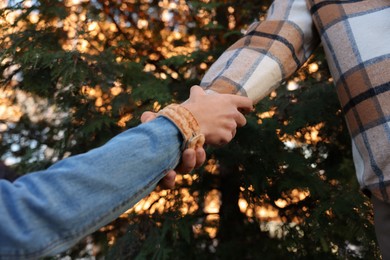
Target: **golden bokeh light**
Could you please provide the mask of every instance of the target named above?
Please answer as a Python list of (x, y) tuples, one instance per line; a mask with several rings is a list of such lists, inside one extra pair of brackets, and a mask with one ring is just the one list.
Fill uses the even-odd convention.
[(298, 131), (293, 135), (286, 134), (280, 135), (280, 130), (276, 132), (279, 136), (279, 138), (282, 142), (287, 143), (288, 143), (293, 147), (301, 147), (305, 144), (315, 145), (319, 142), (327, 142), (329, 141), (325, 139), (319, 135), (321, 129), (321, 127), (322, 129), (325, 125), (324, 121), (313, 126), (308, 126)]
[[(156, 36), (152, 29), (154, 25), (153, 21), (139, 15), (132, 24), (124, 19), (114, 20), (108, 11), (98, 19), (94, 20), (89, 17), (86, 9), (79, 7), (84, 3), (89, 3), (89, 0), (65, 0), (66, 5), (70, 9), (65, 19), (61, 20), (55, 18), (49, 22), (41, 21), (40, 13), (32, 12), (28, 17), (29, 21), (35, 25), (38, 30), (50, 26), (61, 28), (67, 36), (61, 44), (62, 49), (66, 51), (73, 51), (88, 55), (100, 54), (109, 44), (113, 46), (115, 56), (113, 58), (117, 63), (138, 62), (145, 60), (142, 64), (143, 70), (162, 80), (170, 80), (193, 79), (195, 74), (193, 70), (176, 71), (170, 66), (159, 66), (157, 62), (178, 56), (188, 57), (197, 50), (209, 51), (213, 47), (209, 37), (198, 38), (194, 35), (189, 35), (189, 26), (181, 16), (189, 15), (190, 9), (188, 1), (176, 1), (162, 0), (158, 2), (161, 10), (154, 19), (161, 19), (163, 26)], [(170, 210), (177, 209), (182, 215), (193, 214), (198, 211), (205, 214), (203, 222), (192, 227), (195, 234), (206, 234), (212, 239), (217, 237), (221, 205), (221, 192), (216, 189), (212, 189), (206, 193), (204, 198), (189, 188), (201, 178), (198, 173), (178, 174), (176, 178), (176, 189), (171, 191), (161, 190), (155, 190), (120, 217), (127, 218), (131, 213), (144, 214), (162, 214)], [(237, 201), (240, 212), (249, 218), (257, 219), (261, 222), (284, 222), (279, 216), (279, 211), (310, 196), (309, 191), (296, 189), (284, 194), (272, 204), (263, 199), (257, 198), (253, 201), (248, 201), (243, 195), (245, 189), (241, 187), (240, 199)], [(80, 90), (86, 103), (91, 102), (99, 113), (112, 113), (113, 106), (112, 101), (133, 90), (130, 86), (123, 86), (121, 80), (113, 78), (108, 86), (93, 85), (89, 82), (83, 82)], [(295, 147), (299, 147), (305, 144), (315, 144), (323, 140), (319, 131), (324, 127), (324, 123), (306, 127), (306, 128), (291, 135), (277, 133), (281, 141), (294, 143)], [(20, 105), (14, 104), (11, 100), (15, 92), (3, 88), (0, 92), (0, 120), (16, 123), (25, 112)], [(215, 20), (216, 12), (202, 9), (197, 11), (195, 19), (199, 21), (201, 26), (219, 26)], [(119, 110), (116, 120), (117, 125), (122, 128), (126, 128), (130, 121), (134, 119), (133, 111)], [(206, 172), (216, 178), (220, 173), (219, 160), (209, 157), (204, 167)], [(0, 25), (15, 23), (20, 15), (21, 11), (10, 11), (5, 14), (5, 19), (0, 19)], [(235, 17), (236, 7), (228, 6), (228, 28), (236, 31), (237, 22)], [(266, 119), (274, 117), (277, 109), (273, 107), (268, 111), (256, 114), (259, 125)], [(212, 56), (208, 56), (196, 69), (204, 72), (209, 68), (209, 64), (216, 59)], [(298, 77), (288, 81), (287, 89), (291, 91), (298, 89), (302, 78)], [(115, 243), (116, 235), (110, 232), (113, 226), (108, 225), (101, 230), (108, 233), (108, 239), (110, 246)], [(136, 1), (120, 2), (120, 11), (130, 10)], [(317, 73), (320, 66), (316, 63), (311, 63), (306, 66), (309, 73)], [(152, 100), (152, 110), (157, 113), (164, 104)], [(139, 6), (144, 11), (149, 11), (147, 0)], [(3, 73), (10, 73), (19, 67), (15, 64)], [(157, 45), (152, 44), (155, 36), (161, 38)], [(124, 48), (120, 47), (121, 40), (129, 44)], [(34, 1), (24, 1), (25, 6), (31, 6)], [(277, 97), (277, 92), (273, 91), (270, 95), (271, 99)], [(0, 131), (6, 130), (6, 124), (0, 124)], [(16, 27), (10, 27), (8, 33), (13, 33)], [(141, 106), (142, 102), (137, 100), (134, 105)], [(254, 187), (250, 186), (247, 190), (254, 192)], [(204, 0), (202, 2), (209, 4), (210, 0)], [(102, 1), (108, 6), (110, 1)], [(25, 24), (20, 24), (20, 28), (24, 28)], [(121, 33), (129, 37), (120, 37)], [(11, 84), (18, 84), (17, 79)], [(142, 46), (140, 52), (137, 46)], [(188, 64), (192, 61), (185, 60)], [(199, 203), (204, 199), (204, 204)]]
[(219, 174), (219, 164), (217, 160), (213, 159), (209, 159), (206, 163), (206, 166), (205, 164), (204, 169), (208, 172), (212, 174)]
[(318, 71), (319, 69), (319, 67), (317, 63), (312, 63), (308, 65), (309, 74), (310, 73), (314, 73)]
[(208, 235), (211, 239), (215, 238), (217, 234), (218, 229), (218, 225), (220, 218), (219, 214), (210, 214), (208, 215), (207, 216), (205, 220), (204, 229), (204, 230)]
[(206, 195), (205, 202), (204, 212), (208, 214), (214, 214), (219, 213), (220, 208), (221, 204), (221, 193), (219, 190), (213, 189), (214, 190), (210, 190)]
[(263, 122), (263, 119), (271, 118), (275, 115), (276, 111), (277, 108), (275, 107), (271, 108), (270, 109), (270, 110), (265, 112), (259, 113), (257, 115), (258, 119), (257, 123), (260, 124), (264, 123)]
[(0, 89), (0, 119), (1, 121), (12, 122), (18, 122), (20, 118), (23, 114), (22, 108), (19, 105), (15, 104), (11, 101), (15, 96), (15, 92), (9, 89)]

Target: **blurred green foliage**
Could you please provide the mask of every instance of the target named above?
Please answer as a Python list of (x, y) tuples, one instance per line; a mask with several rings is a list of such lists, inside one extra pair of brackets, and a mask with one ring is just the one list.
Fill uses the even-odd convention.
[[(174, 206), (161, 213), (153, 212), (133, 213), (110, 224), (110, 228), (98, 231), (91, 236), (99, 249), (98, 257), (109, 259), (378, 259), (378, 251), (373, 228), (371, 207), (367, 199), (360, 191), (354, 174), (349, 137), (322, 50), (319, 48), (308, 63), (318, 64), (318, 71), (312, 72), (305, 66), (292, 78), (299, 78), (299, 89), (289, 92), (283, 84), (274, 95), (260, 102), (253, 113), (247, 116), (248, 125), (238, 131), (235, 140), (225, 147), (208, 149), (208, 157), (219, 164), (219, 174), (213, 174), (205, 168), (195, 171), (200, 177), (190, 185), (177, 186), (178, 190), (186, 186), (195, 197), (199, 208), (190, 214), (180, 214), (183, 197), (172, 191), (169, 198), (177, 201)], [(76, 6), (63, 1), (38, 0), (26, 7), (23, 3), (10, 5), (0, 11), (0, 15), (4, 20), (10, 12), (19, 12), (15, 22), (1, 25), (0, 42), (0, 83), (3, 90), (20, 90), (36, 103), (33, 113), (28, 113), (31, 107), (24, 107), (23, 114), (17, 121), (2, 120), (0, 154), (3, 160), (12, 157), (17, 163), (11, 167), (21, 174), (44, 168), (67, 156), (84, 152), (100, 145), (127, 128), (138, 124), (140, 114), (157, 106), (185, 100), (191, 86), (198, 83), (207, 69), (227, 47), (239, 38), (250, 23), (264, 16), (270, 1), (187, 1), (185, 9), (164, 7), (161, 1), (79, 1)], [(278, 210), (278, 225), (268, 219), (243, 213), (238, 206), (239, 198), (244, 198), (253, 207), (269, 205)], [(215, 220), (209, 221), (203, 207), (206, 196), (213, 189), (221, 193), (221, 206)], [(171, 53), (181, 46), (189, 47), (194, 39), (199, 43), (206, 42), (208, 47), (166, 55), (166, 33), (172, 33), (181, 32), (181, 37), (170, 42)], [(86, 16), (84, 20), (76, 22), (76, 34), (71, 38), (65, 22), (73, 13)], [(65, 253), (75, 258), (87, 255), (84, 241)], [(282, 140), (282, 136), (294, 136), (301, 146), (287, 147)], [(319, 124), (317, 141), (309, 142), (304, 135)], [(298, 201), (291, 201), (294, 189), (309, 195)], [(93, 34), (88, 28), (87, 23), (97, 22), (101, 34)], [(82, 39), (89, 43), (87, 50), (79, 49), (74, 41)], [(204, 230), (205, 226), (217, 229), (216, 237), (211, 237)], [(17, 104), (20, 97), (15, 93), (9, 96), (10, 101)], [(100, 96), (90, 96), (86, 89), (100, 91)], [(282, 208), (277, 202), (280, 198), (291, 202)], [(39, 14), (39, 22), (31, 22), (30, 14)], [(118, 95), (111, 94), (115, 83), (121, 89)], [(272, 115), (263, 119), (258, 115), (271, 110)], [(167, 9), (171, 19), (168, 23), (162, 17)], [(121, 119), (130, 115), (124, 126), (117, 125)], [(202, 226), (201, 232), (195, 232), (194, 226)], [(113, 235), (116, 239), (113, 245), (108, 244)], [(139, 21), (147, 21), (147, 26), (140, 26)], [(53, 110), (51, 115), (46, 114), (49, 107)], [(179, 1), (170, 1), (180, 7)], [(228, 24), (233, 18), (234, 26)]]

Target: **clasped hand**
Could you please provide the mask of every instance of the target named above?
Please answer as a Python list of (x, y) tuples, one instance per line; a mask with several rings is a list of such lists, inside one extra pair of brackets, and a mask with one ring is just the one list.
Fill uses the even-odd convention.
[[(249, 98), (236, 95), (212, 93), (214, 94), (206, 94), (203, 89), (198, 86), (191, 87), (190, 98), (180, 105), (189, 110), (198, 122), (200, 129), (200, 133), (204, 135), (206, 144), (214, 146), (220, 146), (226, 144), (232, 140), (236, 133), (236, 128), (246, 125), (246, 120), (243, 114), (247, 113), (253, 110), (253, 103)], [(159, 185), (163, 188), (169, 189), (174, 188), (176, 172), (184, 173), (189, 172), (203, 164), (206, 158), (206, 154), (203, 146), (195, 149), (187, 149), (183, 151), (180, 165), (174, 170), (169, 171), (165, 177), (160, 181)], [(149, 111), (142, 113), (141, 122), (144, 123), (156, 118), (157, 114)]]

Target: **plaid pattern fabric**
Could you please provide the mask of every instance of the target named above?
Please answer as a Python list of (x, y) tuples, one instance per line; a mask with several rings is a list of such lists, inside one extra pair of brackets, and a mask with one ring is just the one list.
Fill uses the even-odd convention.
[(222, 93), (235, 93), (247, 96), (257, 102), (266, 96), (283, 81), (297, 70), (307, 59), (320, 41), (324, 47), (329, 65), (352, 138), (353, 152), (357, 176), (362, 188), (370, 190), (379, 199), (390, 202), (390, 6), (390, 0), (343, 0), (335, 1), (313, 0), (275, 0), (271, 6), (266, 21), (252, 24), (245, 36), (223, 53), (210, 69), (201, 82), (201, 87)]
[(256, 102), (267, 96), (270, 92), (280, 85), (281, 81), (288, 77), (298, 69), (307, 59), (317, 45), (318, 41), (318, 37), (314, 37), (315, 33), (311, 17), (304, 0), (298, 1), (292, 1), (280, 0), (273, 3), (268, 14), (267, 20), (261, 23), (255, 23), (250, 26), (246, 35), (224, 52), (218, 60), (213, 65), (205, 75), (200, 85), (209, 89), (222, 93), (235, 93), (247, 96), (251, 98)]

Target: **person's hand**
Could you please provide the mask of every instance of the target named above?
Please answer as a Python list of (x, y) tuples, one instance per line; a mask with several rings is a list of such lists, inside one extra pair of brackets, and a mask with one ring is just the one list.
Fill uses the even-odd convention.
[[(236, 133), (236, 128), (244, 126), (247, 123), (243, 113), (247, 113), (253, 110), (253, 103), (249, 98), (241, 96), (226, 94), (220, 94), (216, 93), (210, 94), (206, 94), (203, 89), (198, 86), (192, 87), (189, 99), (183, 103), (181, 105), (190, 111), (198, 122), (200, 127), (200, 131), (205, 137), (207, 144), (219, 146), (230, 142)], [(141, 122), (147, 122), (156, 118), (157, 114), (149, 111), (142, 113)]]
[[(212, 145), (220, 145), (228, 143), (235, 136), (237, 127), (241, 127), (246, 124), (246, 120), (241, 112), (246, 113), (253, 110), (253, 102), (248, 98), (236, 95), (222, 94), (206, 94), (199, 86), (193, 86), (191, 90), (190, 98), (181, 105), (186, 108), (193, 114), (201, 128), (201, 133), (205, 135), (206, 143)], [(174, 170), (169, 171), (167, 175), (160, 181), (159, 186), (166, 189), (172, 189), (175, 183), (175, 179), (177, 172), (182, 173), (190, 172), (195, 168), (199, 167), (206, 161), (206, 155), (205, 151), (201, 146), (195, 149), (186, 149), (183, 153), (180, 165)], [(156, 118), (157, 114), (146, 110), (141, 117), (141, 122), (144, 123)]]
[[(181, 162), (174, 170), (170, 170), (165, 176), (158, 184), (160, 188), (165, 189), (173, 189), (175, 185), (175, 180), (177, 173), (186, 173), (190, 172), (196, 168), (200, 167), (206, 160), (206, 155), (205, 151), (201, 146), (196, 149), (185, 149), (182, 155)], [(145, 123), (154, 119), (157, 117), (157, 113), (147, 111), (142, 114), (141, 119), (141, 123)]]
[(206, 154), (204, 149), (202, 148), (197, 148), (196, 150), (194, 149), (185, 149), (182, 155), (181, 162), (175, 169), (176, 170), (170, 170), (166, 175), (159, 183), (158, 185), (163, 189), (173, 189), (175, 185), (175, 180), (177, 173), (182, 173), (182, 174), (190, 172), (196, 168), (200, 167), (205, 161), (206, 159)]
[(189, 99), (181, 105), (190, 111), (198, 122), (200, 129), (200, 133), (204, 135), (207, 144), (218, 146), (223, 145), (231, 141), (234, 137), (236, 133), (236, 128), (244, 126), (246, 124), (246, 120), (243, 114), (253, 110), (253, 104), (250, 98), (241, 96), (226, 94), (206, 94), (203, 89), (198, 86), (192, 87)]
[[(226, 144), (232, 140), (236, 133), (236, 128), (244, 126), (247, 123), (243, 113), (247, 113), (253, 110), (253, 103), (249, 98), (241, 96), (228, 94), (220, 94), (216, 93), (210, 94), (206, 94), (202, 88), (198, 86), (192, 87), (189, 99), (183, 103), (181, 105), (190, 111), (197, 121), (200, 127), (200, 133), (204, 135), (206, 140), (206, 144), (217, 146)], [(157, 117), (155, 113), (148, 111), (142, 114), (141, 118), (141, 122), (147, 122)]]

